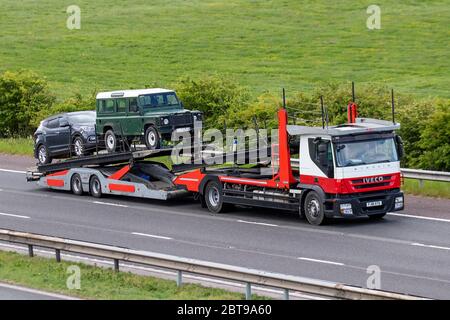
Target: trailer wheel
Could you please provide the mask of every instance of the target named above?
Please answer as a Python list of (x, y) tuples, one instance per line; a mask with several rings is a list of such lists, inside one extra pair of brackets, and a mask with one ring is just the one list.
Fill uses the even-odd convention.
[(320, 198), (318, 194), (314, 191), (310, 191), (306, 196), (305, 203), (304, 202), (305, 210), (305, 215), (309, 223), (313, 225), (320, 225), (324, 223), (326, 219), (324, 213), (323, 203), (322, 203)]
[(225, 207), (223, 202), (222, 185), (217, 181), (211, 181), (206, 185), (204, 195), (204, 200), (208, 209), (212, 212), (215, 213), (219, 213), (224, 212)]
[(99, 198), (102, 196), (101, 183), (99, 178), (95, 175), (93, 175), (90, 180), (89, 186), (90, 194), (94, 197)]
[(80, 175), (76, 173), (76, 174), (73, 175), (71, 179), (71, 188), (72, 192), (76, 195), (81, 195), (83, 194), (82, 183)]

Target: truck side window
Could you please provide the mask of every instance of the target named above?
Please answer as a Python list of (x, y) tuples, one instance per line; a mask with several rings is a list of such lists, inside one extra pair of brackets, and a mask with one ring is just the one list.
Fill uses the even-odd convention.
[[(311, 159), (317, 166), (327, 177), (332, 178), (334, 177), (334, 172), (333, 159), (331, 145), (330, 141), (322, 140), (321, 142), (315, 143), (313, 138), (309, 138), (308, 142), (310, 157)], [(323, 163), (320, 158), (319, 151), (319, 144), (326, 144), (326, 163)]]

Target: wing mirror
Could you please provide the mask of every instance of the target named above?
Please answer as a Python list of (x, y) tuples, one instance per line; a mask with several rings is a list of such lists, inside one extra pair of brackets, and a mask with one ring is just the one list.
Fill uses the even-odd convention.
[(402, 138), (398, 135), (395, 136), (395, 140), (398, 156), (399, 160), (401, 160), (403, 158), (404, 154), (404, 147)]

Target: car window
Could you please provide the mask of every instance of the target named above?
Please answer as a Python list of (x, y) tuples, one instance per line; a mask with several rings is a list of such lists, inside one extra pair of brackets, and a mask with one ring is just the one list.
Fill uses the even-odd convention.
[(47, 126), (47, 128), (53, 129), (54, 128), (58, 128), (59, 126), (59, 120), (57, 117), (56, 119), (52, 119), (48, 121)]
[(137, 112), (139, 111), (137, 103), (137, 98), (130, 98), (129, 101), (129, 112)]
[(126, 112), (127, 107), (127, 103), (126, 99), (118, 99), (116, 100), (117, 106), (117, 112)]
[(100, 112), (103, 113), (110, 113), (114, 112), (114, 101), (113, 99), (109, 99), (107, 100), (101, 100), (100, 105)]

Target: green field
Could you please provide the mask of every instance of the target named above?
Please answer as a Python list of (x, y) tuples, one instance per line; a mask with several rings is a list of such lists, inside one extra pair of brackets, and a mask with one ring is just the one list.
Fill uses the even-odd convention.
[[(381, 7), (381, 30), (368, 30), (366, 26), (366, 8), (374, 2), (357, 0), (325, 1), (271, 0), (170, 0), (91, 1), (27, 0), (2, 0), (0, 14), (0, 71), (26, 69), (32, 69), (47, 77), (56, 95), (61, 99), (77, 92), (84, 94), (97, 90), (140, 87), (154, 85), (168, 86), (181, 76), (188, 75), (194, 77), (204, 74), (230, 75), (249, 88), (256, 96), (266, 90), (277, 92), (283, 86), (290, 90), (307, 90), (324, 81), (340, 81), (373, 82), (392, 86), (401, 92), (424, 96), (450, 97), (450, 52), (448, 48), (450, 12), (449, 1), (428, 1), (410, 0), (406, 1), (380, 0), (375, 3)], [(76, 3), (81, 9), (81, 30), (66, 29), (66, 7)]]
[[(22, 285), (51, 292), (58, 293), (89, 299), (125, 299), (129, 300), (148, 299), (179, 299), (196, 300), (203, 299), (228, 300), (245, 299), (243, 294), (230, 292), (220, 289), (208, 288), (193, 284), (184, 284), (179, 289), (174, 281), (161, 279), (133, 274), (128, 272), (115, 272), (110, 269), (105, 269), (78, 263), (66, 262), (57, 263), (53, 260), (37, 257), (31, 258), (19, 254), (0, 251), (0, 281), (9, 283)], [(68, 289), (66, 283), (71, 273), (67, 273), (68, 267), (74, 265), (80, 266), (80, 289)], [(267, 299), (253, 294), (252, 299)]]

